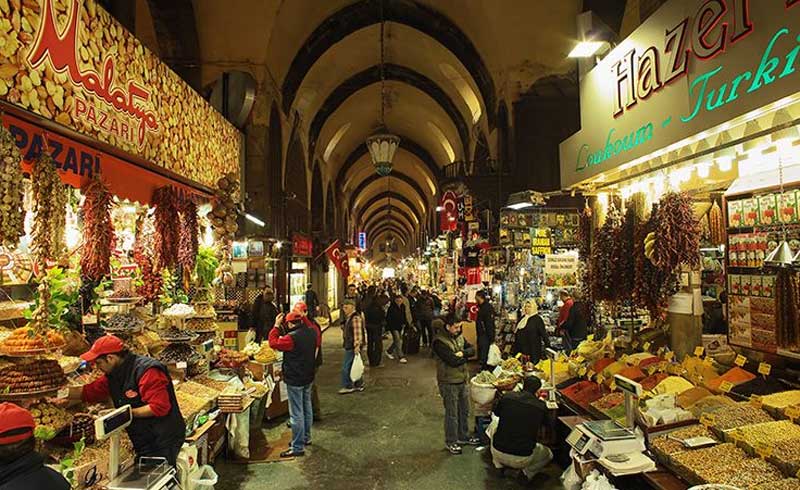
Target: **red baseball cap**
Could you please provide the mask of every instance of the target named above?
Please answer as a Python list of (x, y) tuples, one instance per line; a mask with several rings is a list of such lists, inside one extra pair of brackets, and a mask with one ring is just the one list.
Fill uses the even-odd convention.
[(30, 412), (12, 403), (0, 403), (0, 445), (5, 445), (17, 443), (32, 437), (35, 424), (34, 420)]
[(120, 338), (110, 334), (108, 334), (95, 341), (91, 349), (79, 357), (88, 362), (94, 362), (99, 357), (103, 355), (118, 353), (126, 349), (123, 342)]
[(306, 303), (301, 301), (301, 302), (296, 303), (293, 308), (293, 311), (305, 313), (307, 313), (308, 309)]
[(298, 312), (295, 310), (292, 311), (286, 315), (286, 318), (285, 318), (287, 322), (294, 322), (299, 321), (302, 319), (302, 315)]

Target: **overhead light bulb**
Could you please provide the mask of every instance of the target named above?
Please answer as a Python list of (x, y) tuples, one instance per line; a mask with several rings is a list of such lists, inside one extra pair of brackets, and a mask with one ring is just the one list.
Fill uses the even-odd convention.
[(710, 173), (710, 167), (711, 167), (710, 163), (706, 162), (700, 162), (697, 166), (696, 165), (698, 177), (699, 177), (704, 179), (709, 177)]
[(721, 157), (715, 160), (717, 166), (721, 172), (729, 172), (732, 168), (733, 158), (725, 156), (726, 157)]
[(245, 213), (245, 218), (249, 221), (259, 226), (260, 227), (265, 227), (266, 223), (260, 219), (253, 215), (249, 213)]
[(585, 58), (593, 56), (604, 47), (607, 43), (603, 41), (580, 41), (567, 56), (571, 58)]

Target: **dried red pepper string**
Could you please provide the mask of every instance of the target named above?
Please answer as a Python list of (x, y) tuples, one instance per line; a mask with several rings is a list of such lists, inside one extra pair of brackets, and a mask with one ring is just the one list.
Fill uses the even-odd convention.
[(84, 232), (84, 242), (81, 257), (81, 271), (84, 276), (93, 281), (98, 281), (110, 273), (110, 259), (115, 240), (113, 224), (111, 218), (112, 197), (108, 189), (97, 175), (85, 187), (84, 191), (85, 198), (83, 206)]
[(155, 259), (154, 270), (159, 271), (165, 268), (171, 268), (176, 265), (178, 258), (179, 232), (179, 217), (176, 191), (171, 187), (163, 187), (155, 190), (153, 197), (153, 203), (155, 207), (155, 224), (156, 232)]

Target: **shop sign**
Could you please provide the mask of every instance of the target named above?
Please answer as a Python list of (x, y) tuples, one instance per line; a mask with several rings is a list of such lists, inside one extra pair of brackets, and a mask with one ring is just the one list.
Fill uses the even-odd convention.
[(759, 0), (757, 8), (752, 0), (670, 0), (613, 50), (581, 81), (581, 130), (560, 144), (561, 185), (567, 187), (678, 142), (797, 92), (800, 81), (800, 0)]
[(366, 232), (363, 232), (363, 231), (358, 233), (358, 248), (361, 250), (366, 250), (367, 248), (367, 237)]
[(178, 76), (145, 47), (94, 0), (61, 0), (57, 7), (54, 0), (29, 0), (23, 1), (0, 2), (0, 69), (0, 99), (149, 162), (208, 186), (213, 186), (220, 177), (230, 172), (239, 172), (240, 133)]
[(552, 247), (551, 230), (548, 228), (532, 228), (531, 233), (532, 239), (531, 250), (534, 255), (546, 255), (552, 253)]
[(299, 233), (292, 233), (292, 248), (294, 256), (303, 257), (311, 257), (313, 254), (313, 243), (310, 237), (304, 235)]
[(574, 253), (567, 253), (563, 254), (553, 254), (545, 255), (545, 264), (544, 268), (545, 282), (545, 286), (553, 288), (572, 287), (577, 284), (577, 274), (579, 263), (579, 256)]

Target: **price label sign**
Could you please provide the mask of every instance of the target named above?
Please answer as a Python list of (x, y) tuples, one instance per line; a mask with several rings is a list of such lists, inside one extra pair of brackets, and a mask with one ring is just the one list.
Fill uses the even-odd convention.
[(712, 413), (704, 413), (703, 415), (702, 413), (700, 420), (701, 424), (707, 427), (713, 426), (716, 422), (716, 416)]
[(793, 421), (796, 421), (800, 416), (800, 406), (791, 406), (786, 409), (784, 415)]
[(605, 380), (605, 378), (602, 374), (598, 374), (596, 382), (599, 384), (603, 384)]
[(704, 357), (702, 362), (705, 366), (712, 367), (713, 365), (713, 359), (710, 357)]
[(735, 363), (737, 366), (742, 367), (746, 364), (747, 360), (747, 358), (745, 356), (741, 355), (737, 355), (736, 360), (735, 358)]
[(671, 361), (674, 360), (675, 354), (673, 351), (668, 351), (664, 356), (664, 357), (667, 361)]
[(758, 373), (767, 376), (771, 373), (771, 365), (767, 363), (763, 362), (761, 364), (760, 362), (758, 369)]
[(725, 393), (730, 393), (734, 386), (730, 381), (725, 381), (720, 384), (720, 389)]
[(704, 354), (704, 347), (700, 346), (699, 346), (695, 348), (694, 353), (695, 356), (700, 357)]
[(179, 369), (186, 369), (187, 367), (187, 362), (183, 361), (181, 362), (177, 362), (176, 364), (176, 368)]
[(575, 360), (579, 363), (583, 363), (585, 360), (586, 359), (582, 356), (578, 356)]
[(590, 370), (588, 370), (586, 374), (588, 379), (592, 379), (596, 374), (594, 371)]
[(765, 459), (772, 455), (773, 449), (772, 445), (765, 443), (758, 443), (755, 448), (756, 450), (756, 454), (762, 458)]
[(609, 388), (611, 391), (615, 391), (617, 388), (616, 380), (612, 380), (609, 386)]
[(643, 345), (643, 350), (645, 351), (649, 351), (651, 346), (651, 343), (649, 342), (645, 342)]
[(581, 367), (578, 372), (579, 376), (583, 376), (587, 374), (587, 368), (585, 367)]
[(752, 395), (750, 398), (750, 404), (757, 408), (761, 408), (763, 404), (762, 397), (759, 395)]

